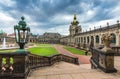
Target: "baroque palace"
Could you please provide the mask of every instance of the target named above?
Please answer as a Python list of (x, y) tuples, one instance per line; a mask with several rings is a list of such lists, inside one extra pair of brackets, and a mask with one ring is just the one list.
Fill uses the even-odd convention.
[[(34, 35), (31, 33), (30, 37), (29, 42), (36, 43), (50, 43), (54, 44), (59, 43), (66, 45), (68, 45), (76, 47), (85, 48), (89, 48), (90, 44), (91, 44), (91, 40), (93, 41), (94, 45), (94, 46), (98, 47), (97, 46), (103, 45), (102, 38), (101, 40), (103, 34), (104, 35), (105, 33), (109, 33), (111, 34), (113, 38), (111, 46), (119, 46), (120, 44), (120, 25), (118, 20), (117, 23), (118, 24), (111, 25), (110, 26), (108, 22), (106, 27), (101, 27), (93, 30), (89, 29), (91, 30), (84, 32), (82, 32), (81, 24), (80, 26), (79, 23), (77, 20), (76, 14), (74, 14), (74, 17), (72, 22), (71, 23), (69, 30), (70, 34), (68, 36), (64, 36), (64, 37), (58, 33), (47, 33), (47, 32), (42, 35)], [(0, 33), (0, 45), (2, 42), (4, 37), (5, 39), (6, 37), (6, 42), (9, 43), (15, 43), (14, 33), (12, 34), (7, 35), (6, 33), (1, 30)]]
[[(62, 36), (58, 33), (50, 33), (46, 32), (42, 35), (35, 35), (31, 33), (30, 36), (29, 42), (32, 43), (43, 43), (56, 44), (60, 43), (60, 39)], [(15, 34), (14, 33), (12, 34), (8, 34), (4, 32), (1, 30), (0, 31), (0, 44), (2, 44), (4, 38), (6, 38), (6, 43), (11, 44), (16, 43), (15, 40)]]
[(60, 41), (61, 35), (58, 33), (48, 33), (46, 32), (42, 35), (30, 35), (30, 37), (29, 42), (38, 43), (43, 43), (56, 44), (60, 43)]
[(113, 39), (111, 42), (112, 42), (111, 46), (119, 46), (120, 44), (120, 25), (118, 20), (117, 23), (118, 24), (111, 25), (110, 26), (108, 22), (106, 27), (101, 27), (100, 25), (100, 28), (95, 29), (95, 28), (94, 26), (94, 30), (89, 29), (91, 30), (84, 32), (82, 32), (81, 24), (80, 26), (79, 23), (77, 20), (76, 14), (74, 14), (74, 16), (73, 21), (72, 21), (70, 26), (69, 29), (70, 34), (67, 36), (61, 38), (60, 41), (61, 44), (68, 45), (76, 47), (85, 48), (89, 48), (90, 44), (91, 44), (91, 40), (92, 40), (95, 47), (97, 47), (101, 45), (103, 45), (102, 36), (103, 35), (106, 33), (108, 33), (112, 35)]

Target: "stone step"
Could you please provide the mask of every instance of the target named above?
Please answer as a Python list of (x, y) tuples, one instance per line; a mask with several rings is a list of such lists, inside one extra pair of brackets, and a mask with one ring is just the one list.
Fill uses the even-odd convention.
[[(64, 62), (60, 62), (58, 63), (57, 63), (53, 65), (52, 66), (39, 68), (33, 71), (32, 71), (31, 75), (26, 79), (120, 79), (120, 74), (119, 70), (117, 73), (105, 73), (102, 71), (98, 69), (91, 69), (91, 65), (89, 64), (84, 64), (76, 65), (69, 63)], [(120, 65), (119, 66), (120, 68)]]

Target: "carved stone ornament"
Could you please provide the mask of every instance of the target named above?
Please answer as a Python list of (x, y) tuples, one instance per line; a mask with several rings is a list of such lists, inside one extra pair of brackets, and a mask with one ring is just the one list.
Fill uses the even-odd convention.
[(108, 33), (102, 35), (102, 40), (104, 44), (104, 48), (101, 50), (107, 53), (113, 52), (113, 51), (110, 47), (111, 42), (113, 38), (112, 35), (111, 35)]

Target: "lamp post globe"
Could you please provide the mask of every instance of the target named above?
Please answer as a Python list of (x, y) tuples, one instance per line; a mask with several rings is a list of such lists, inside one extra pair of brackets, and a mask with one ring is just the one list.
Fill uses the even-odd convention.
[(23, 20), (25, 19), (22, 15), (21, 20), (22, 21), (19, 21), (18, 25), (15, 25), (14, 27), (14, 31), (15, 35), (16, 43), (19, 45), (20, 49), (24, 49), (25, 44), (28, 43), (30, 31), (30, 28), (25, 26), (27, 26), (27, 25), (25, 21)]

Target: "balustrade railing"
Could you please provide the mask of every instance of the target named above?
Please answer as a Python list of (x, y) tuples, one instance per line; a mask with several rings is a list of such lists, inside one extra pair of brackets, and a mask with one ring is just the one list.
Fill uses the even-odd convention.
[(63, 61), (76, 64), (80, 64), (78, 62), (78, 58), (75, 58), (60, 54), (54, 55), (49, 57), (36, 55), (32, 54), (28, 52), (29, 53), (23, 54), (25, 53), (0, 53), (0, 79), (26, 79), (26, 78), (28, 75), (31, 69), (37, 68), (40, 67), (50, 66), (57, 62)]
[(91, 51), (92, 55), (90, 60), (91, 64), (91, 68), (98, 68), (102, 70), (107, 73), (116, 72), (117, 71), (114, 67), (114, 52), (109, 52), (111, 53), (107, 52), (103, 52), (102, 50), (94, 48), (91, 48)]
[(111, 47), (115, 52), (115, 54), (113, 55), (120, 56), (120, 46), (113, 46)]
[(50, 57), (42, 56), (40, 56), (32, 54), (27, 55), (29, 56), (30, 64), (30, 68), (34, 68), (41, 67), (50, 66), (57, 62), (63, 61), (76, 64), (80, 64), (78, 62), (78, 58), (75, 58), (64, 55), (60, 54), (54, 55)]

